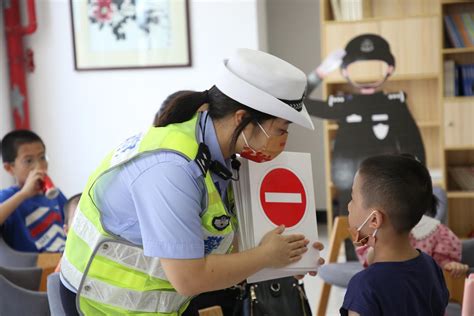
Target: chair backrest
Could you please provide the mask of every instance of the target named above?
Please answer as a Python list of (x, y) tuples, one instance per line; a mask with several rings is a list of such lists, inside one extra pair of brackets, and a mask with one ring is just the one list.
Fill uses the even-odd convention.
[(32, 291), (19, 287), (8, 280), (3, 276), (0, 275), (0, 315), (26, 315), (45, 316), (50, 315), (48, 301), (46, 293)]
[(331, 263), (337, 262), (337, 259), (339, 254), (340, 248), (345, 239), (350, 238), (350, 234), (348, 230), (349, 226), (348, 221), (348, 216), (337, 216), (335, 218), (330, 240), (329, 245), (330, 245), (329, 250), (328, 262)]
[(434, 218), (435, 218), (444, 224), (447, 224), (447, 215), (448, 211), (447, 200), (447, 196), (446, 191), (442, 188), (434, 185), (433, 189), (433, 193), (436, 197), (438, 200), (438, 204)]
[(42, 270), (43, 269), (35, 267), (25, 268), (14, 268), (4, 267), (0, 266), (0, 275), (14, 284), (25, 289), (33, 291), (38, 291), (41, 282)]
[(468, 265), (470, 268), (470, 273), (474, 273), (474, 239), (465, 239), (467, 240), (462, 240), (462, 253), (461, 262)]
[(63, 307), (60, 292), (60, 280), (59, 273), (54, 273), (49, 275), (47, 281), (47, 294), (49, 302), (50, 311), (52, 316), (59, 316), (66, 315), (66, 311)]
[(13, 249), (0, 237), (0, 266), (9, 267), (13, 267), (17, 268), (22, 267), (35, 267), (37, 263), (38, 253), (30, 252), (23, 252), (17, 251)]

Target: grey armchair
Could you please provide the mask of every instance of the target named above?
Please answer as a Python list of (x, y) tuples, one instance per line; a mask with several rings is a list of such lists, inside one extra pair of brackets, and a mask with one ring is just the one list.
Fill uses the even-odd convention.
[(18, 286), (7, 280), (4, 276), (0, 275), (0, 315), (25, 315), (48, 316), (50, 315), (47, 295), (43, 292), (31, 291)]
[(9, 267), (13, 267), (17, 268), (22, 267), (35, 267), (37, 262), (38, 253), (30, 252), (23, 252), (17, 251), (13, 249), (0, 237), (0, 266)]

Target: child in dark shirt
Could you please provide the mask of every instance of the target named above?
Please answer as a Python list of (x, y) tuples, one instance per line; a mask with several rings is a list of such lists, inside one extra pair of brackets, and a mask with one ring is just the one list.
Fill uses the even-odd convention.
[(427, 169), (419, 162), (412, 157), (405, 155), (382, 155), (366, 159), (361, 165), (355, 177), (352, 192), (352, 199), (348, 205), (350, 229), (355, 246), (369, 245), (374, 248), (372, 265), (355, 275), (349, 283), (342, 308), (340, 310), (341, 315), (408, 315), (429, 316), (444, 315), (445, 309), (448, 303), (449, 295), (441, 269), (431, 257), (411, 246), (409, 235), (412, 228), (418, 223), (425, 212), (436, 207), (436, 199), (433, 195), (431, 178)]

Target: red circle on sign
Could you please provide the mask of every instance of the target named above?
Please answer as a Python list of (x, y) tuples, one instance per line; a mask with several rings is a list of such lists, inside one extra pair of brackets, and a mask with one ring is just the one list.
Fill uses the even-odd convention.
[(276, 168), (267, 173), (264, 178), (260, 187), (260, 200), (262, 208), (269, 220), (276, 225), (284, 225), (289, 228), (299, 223), (305, 214), (306, 204), (306, 196), (304, 186), (298, 177), (290, 170), (282, 168)]

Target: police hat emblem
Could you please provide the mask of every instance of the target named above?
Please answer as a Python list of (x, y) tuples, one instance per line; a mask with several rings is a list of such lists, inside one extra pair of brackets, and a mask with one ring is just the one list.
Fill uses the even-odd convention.
[(215, 217), (213, 218), (212, 223), (213, 227), (220, 231), (224, 230), (230, 223), (230, 217), (226, 215), (221, 215), (223, 216)]
[(374, 46), (373, 42), (369, 39), (365, 39), (361, 44), (360, 49), (361, 51), (366, 53), (371, 52), (374, 50)]

